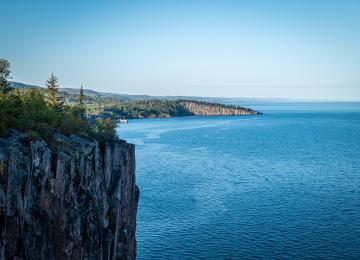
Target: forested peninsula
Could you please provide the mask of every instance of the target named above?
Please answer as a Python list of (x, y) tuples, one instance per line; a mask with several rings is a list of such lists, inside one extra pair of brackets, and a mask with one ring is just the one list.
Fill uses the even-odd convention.
[[(121, 118), (135, 119), (142, 118), (163, 118), (185, 116), (232, 116), (255, 115), (260, 115), (260, 112), (244, 107), (211, 102), (199, 99), (195, 100), (190, 98), (164, 97), (155, 97), (143, 95), (129, 95), (110, 93), (97, 92), (92, 90), (83, 89), (84, 97), (84, 107), (89, 118), (94, 120), (99, 117), (104, 118), (109, 118), (115, 121)], [(79, 90), (71, 88), (59, 88), (59, 94), (64, 103), (70, 106), (75, 106), (78, 102)], [(12, 87), (17, 88), (36, 88), (42, 91), (42, 88), (30, 85), (12, 82)]]

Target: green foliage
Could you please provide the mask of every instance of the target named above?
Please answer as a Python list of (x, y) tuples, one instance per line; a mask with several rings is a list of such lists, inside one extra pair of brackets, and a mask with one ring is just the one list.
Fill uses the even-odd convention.
[(54, 110), (59, 112), (63, 110), (63, 107), (64, 105), (59, 96), (58, 91), (58, 79), (53, 75), (55, 74), (51, 74), (50, 78), (47, 80), (46, 84), (47, 90), (47, 94), (46, 96), (47, 102), (51, 108), (55, 109)]
[[(53, 143), (55, 133), (59, 132), (66, 135), (70, 135), (74, 134), (91, 138), (95, 137), (101, 142), (116, 139), (115, 124), (110, 120), (104, 120), (100, 119), (92, 126), (86, 117), (85, 102), (85, 96), (81, 87), (79, 98), (79, 103), (74, 105), (64, 105), (58, 92), (57, 78), (52, 74), (50, 78), (47, 82), (47, 88), (45, 92), (40, 89), (17, 89), (0, 92), (0, 136), (5, 134), (10, 129), (15, 129), (27, 133), (29, 139), (44, 138), (49, 144)], [(6, 79), (9, 75), (9, 72), (0, 74)], [(4, 63), (5, 70), (10, 67)]]
[(123, 117), (130, 118), (144, 118), (167, 117), (184, 116), (193, 115), (185, 107), (181, 105), (178, 100), (148, 100), (146, 101), (133, 101), (127, 102), (109, 103), (105, 105), (103, 113), (105, 116), (119, 118)]
[[(240, 110), (245, 113), (255, 113), (257, 112), (247, 108), (237, 106), (220, 104), (220, 103), (207, 102), (195, 100), (167, 99), (137, 100), (126, 99), (123, 95), (100, 94), (102, 95), (97, 95), (85, 96), (84, 108), (86, 108), (87, 115), (93, 118), (101, 117), (106, 118), (112, 118), (114, 121), (124, 117), (129, 119), (134, 118), (145, 118), (166, 117), (189, 116), (194, 114), (188, 107), (187, 105), (191, 104), (197, 107), (202, 106), (202, 109), (214, 109), (214, 110), (222, 108)], [(65, 92), (61, 92), (63, 98), (67, 104), (79, 104), (79, 96), (75, 94), (70, 94)]]
[(80, 107), (84, 107), (85, 103), (85, 97), (83, 87), (81, 84), (79, 95), (78, 101), (79, 99), (79, 105)]
[(65, 106), (61, 111), (54, 109), (48, 103), (43, 93), (37, 89), (25, 89), (13, 91), (6, 95), (2, 94), (0, 96), (0, 115), (2, 119), (0, 123), (0, 134), (4, 134), (6, 130), (12, 128), (20, 131), (29, 133), (30, 139), (43, 138), (48, 141), (52, 141), (55, 132), (60, 132), (66, 135), (76, 134), (86, 137), (90, 136), (92, 133), (92, 129), (90, 123), (81, 116), (78, 108), (76, 107)]
[(52, 139), (55, 132), (56, 128), (59, 124), (59, 116), (48, 104), (44, 96), (40, 91), (36, 90), (23, 90), (19, 92), (19, 98), (21, 101), (22, 108), (21, 114), (22, 112), (21, 118), (19, 118), (19, 126), (16, 128), (22, 131), (30, 131), (34, 132), (35, 137), (37, 132), (38, 137), (42, 137), (48, 140)]
[(20, 124), (19, 120), (21, 116), (21, 102), (17, 96), (13, 94), (9, 95), (4, 94), (0, 92), (0, 119), (1, 117), (0, 124), (0, 134), (4, 134), (6, 130), (10, 128), (18, 128)]
[(103, 143), (109, 140), (115, 140), (116, 138), (116, 133), (115, 128), (116, 126), (111, 119), (107, 118), (108, 119), (104, 119), (100, 117), (96, 119), (95, 129), (94, 133), (94, 137), (101, 143)]
[(76, 106), (70, 107), (72, 106), (65, 106), (63, 114), (61, 118), (61, 123), (59, 127), (60, 132), (66, 135), (76, 134), (80, 136), (88, 137), (92, 136), (94, 131), (93, 128), (94, 128), (85, 117), (83, 109)]
[(84, 89), (83, 91), (83, 86), (81, 86), (78, 99), (78, 104), (75, 106), (78, 114), (79, 116), (85, 118), (86, 114), (85, 98)]
[[(103, 110), (100, 112), (103, 117), (118, 118), (126, 117), (127, 118), (147, 118), (168, 117), (189, 116), (194, 114), (186, 106), (186, 104), (192, 104), (198, 106), (203, 106), (204, 110), (212, 108), (223, 108), (230, 109), (241, 110), (245, 112), (252, 112), (252, 110), (250, 109), (238, 106), (219, 104), (221, 103), (213, 103), (200, 101), (188, 100), (163, 100), (156, 99), (152, 100), (135, 101), (119, 102), (109, 102), (103, 106)], [(90, 113), (94, 113), (92, 110)]]
[(16, 129), (22, 132), (27, 132), (30, 139), (42, 138), (49, 142), (53, 142), (54, 134), (57, 132), (67, 135), (75, 134), (84, 137), (95, 138), (100, 142), (104, 142), (116, 139), (115, 124), (109, 119), (105, 119), (99, 118), (93, 126), (84, 116), (83, 109), (78, 106), (64, 106), (61, 112), (50, 107), (43, 93), (37, 89), (24, 89), (13, 91), (6, 95), (0, 93), (0, 116), (2, 120), (0, 122), (0, 135), (5, 134), (8, 129)]
[(10, 89), (8, 80), (10, 73), (10, 69), (9, 71), (10, 65), (10, 64), (7, 60), (1, 59), (0, 60), (0, 93), (5, 94), (10, 91)]

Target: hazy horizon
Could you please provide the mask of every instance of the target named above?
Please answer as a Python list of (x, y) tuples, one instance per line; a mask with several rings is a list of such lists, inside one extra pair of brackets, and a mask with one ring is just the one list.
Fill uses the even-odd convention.
[(42, 86), (52, 72), (58, 77), (61, 87), (77, 88), (81, 85), (88, 89), (104, 92), (160, 96), (198, 96), (219, 97), (358, 101), (360, 97), (360, 29), (360, 2), (356, 1), (204, 1), (85, 1), (36, 1), (6, 0), (0, 3), (4, 20), (11, 21), (4, 27), (0, 42), (1, 56), (11, 62), (12, 80)]
[[(85, 91), (93, 91), (101, 93), (112, 94), (126, 95), (135, 96), (139, 96), (162, 97), (181, 97), (198, 98), (231, 99), (262, 101), (267, 102), (267, 101), (272, 102), (282, 102), (280, 101), (288, 102), (286, 101), (293, 102), (342, 102), (359, 103), (360, 99), (304, 99), (290, 98), (268, 97), (255, 97), (233, 96), (214, 96), (200, 95), (202, 96), (196, 95), (155, 95), (146, 93), (132, 94), (125, 93), (121, 92), (109, 92), (100, 90), (96, 90), (91, 88), (84, 88)], [(13, 82), (27, 85), (31, 85), (37, 87), (45, 88), (45, 84), (41, 85), (31, 84), (32, 83), (14, 81)], [(81, 89), (78, 87), (60, 86), (61, 89)]]

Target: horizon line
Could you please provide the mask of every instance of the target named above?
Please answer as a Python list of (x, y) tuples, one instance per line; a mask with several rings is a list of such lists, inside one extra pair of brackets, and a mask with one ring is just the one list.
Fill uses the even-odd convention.
[[(323, 103), (330, 102), (334, 102), (338, 103), (343, 102), (352, 103), (350, 102), (356, 103), (360, 103), (360, 99), (332, 99), (326, 98), (328, 99), (305, 98), (299, 98), (277, 97), (262, 97), (228, 96), (209, 96), (203, 95), (205, 96), (191, 95), (157, 95), (143, 94), (145, 93), (139, 94), (129, 94), (125, 93), (111, 92), (101, 91), (90, 88), (84, 88), (84, 90), (93, 91), (98, 93), (111, 94), (121, 95), (134, 96), (142, 96), (155, 97), (153, 98), (160, 97), (182, 97), (203, 98), (207, 98), (230, 99), (246, 99), (263, 101), (274, 102), (325, 102)], [(11, 82), (42, 88), (46, 87), (35, 84), (31, 84), (12, 80), (8, 81)], [(59, 89), (80, 89), (80, 87), (59, 87)]]

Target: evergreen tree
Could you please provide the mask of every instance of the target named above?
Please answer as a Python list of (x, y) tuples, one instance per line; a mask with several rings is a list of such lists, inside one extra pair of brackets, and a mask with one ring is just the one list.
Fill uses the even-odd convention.
[(85, 102), (85, 96), (82, 84), (80, 90), (78, 100), (79, 115), (83, 118), (85, 118), (86, 111)]
[(47, 91), (47, 96), (46, 96), (48, 104), (54, 109), (57, 111), (62, 111), (63, 109), (63, 103), (60, 98), (58, 94), (58, 79), (53, 75), (55, 74), (51, 74), (50, 78), (48, 79), (46, 83)]
[(78, 99), (79, 103), (79, 106), (82, 108), (84, 108), (85, 104), (85, 96), (82, 84), (81, 86), (79, 96), (79, 101)]
[(10, 69), (9, 71), (10, 64), (7, 60), (3, 59), (0, 59), (0, 93), (5, 94), (11, 90), (8, 80), (10, 73)]

